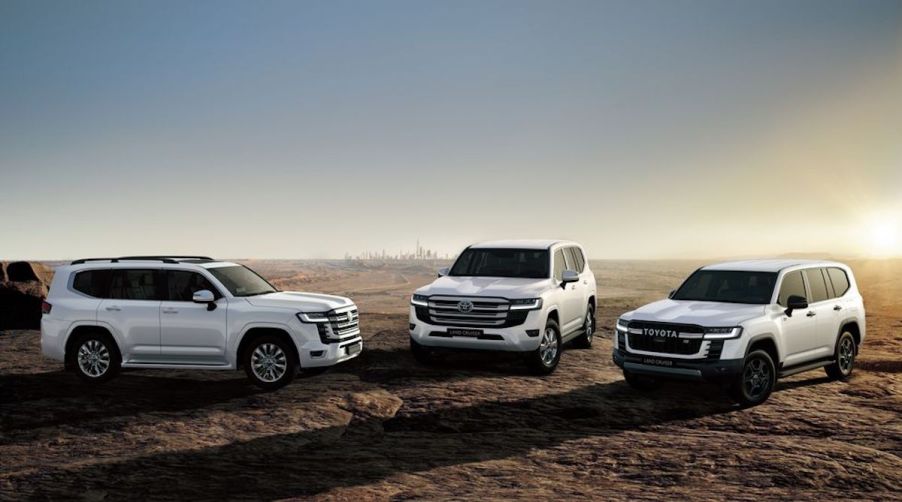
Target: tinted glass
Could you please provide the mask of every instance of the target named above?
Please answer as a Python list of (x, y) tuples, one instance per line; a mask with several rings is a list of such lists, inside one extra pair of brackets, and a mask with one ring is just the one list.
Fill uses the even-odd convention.
[(74, 279), (73, 288), (78, 291), (87, 295), (97, 298), (106, 298), (108, 294), (111, 275), (111, 270), (91, 270), (77, 273)]
[(711, 270), (698, 270), (687, 279), (674, 294), (672, 300), (685, 300), (753, 304), (764, 304), (769, 303), (776, 279), (776, 273), (770, 272), (758, 272)]
[(196, 272), (184, 271), (167, 271), (168, 297), (169, 301), (182, 301), (189, 302), (193, 301), (193, 296), (195, 292), (202, 290), (208, 290), (212, 292), (216, 298), (222, 297), (216, 288), (204, 277)]
[(827, 269), (829, 277), (831, 280), (837, 297), (843, 295), (848, 291), (850, 284), (847, 276), (844, 270), (837, 268), (831, 268)]
[(491, 249), (471, 249), (464, 251), (454, 264), (449, 275), (454, 276), (475, 276), (525, 278), (545, 278), (549, 277), (548, 250)]
[(821, 269), (806, 269), (805, 273), (808, 280), (812, 298), (809, 299), (809, 303), (814, 303), (828, 299), (830, 296), (828, 293), (827, 287)]
[(247, 267), (238, 265), (232, 266), (211, 268), (207, 270), (235, 296), (252, 296), (278, 291), (271, 284)]
[(576, 260), (576, 264), (577, 268), (576, 271), (581, 272), (584, 270), (585, 264), (585, 259), (581, 249), (577, 247), (573, 247), (572, 250), (574, 256)]
[(109, 297), (115, 299), (142, 300), (160, 300), (161, 296), (157, 282), (157, 274), (155, 270), (133, 269), (113, 270)]
[(778, 304), (785, 307), (788, 306), (788, 301), (789, 296), (799, 296), (807, 299), (807, 294), (803, 283), (801, 270), (788, 273), (784, 276), (778, 298)]
[(559, 249), (554, 252), (554, 278), (559, 281), (561, 281), (563, 272), (565, 270), (566, 266), (563, 250)]

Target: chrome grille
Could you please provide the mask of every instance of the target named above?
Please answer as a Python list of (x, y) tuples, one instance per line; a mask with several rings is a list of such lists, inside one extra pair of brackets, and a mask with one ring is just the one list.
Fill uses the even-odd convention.
[(428, 314), (432, 324), (446, 325), (490, 327), (499, 327), (507, 324), (510, 305), (508, 300), (501, 298), (471, 297), (439, 296), (433, 296), (428, 299)]
[(333, 334), (339, 337), (343, 337), (359, 333), (359, 315), (356, 307), (349, 310), (335, 311), (329, 313), (328, 318), (329, 322), (329, 326)]

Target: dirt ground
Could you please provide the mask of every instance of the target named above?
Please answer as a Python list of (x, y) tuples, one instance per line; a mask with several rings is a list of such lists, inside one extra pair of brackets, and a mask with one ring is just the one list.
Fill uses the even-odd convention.
[(603, 329), (592, 350), (565, 350), (557, 372), (545, 378), (530, 376), (516, 358), (492, 355), (459, 355), (432, 369), (418, 366), (407, 351), (406, 302), (411, 290), (435, 276), (430, 267), (265, 262), (257, 267), (281, 287), (346, 294), (361, 305), (365, 350), (358, 359), (315, 376), (304, 376), (280, 391), (265, 394), (246, 384), (241, 372), (131, 371), (102, 386), (91, 389), (40, 356), (38, 331), (0, 332), (0, 499), (278, 499), (302, 497), (343, 500), (428, 498), (433, 499), (650, 499), (673, 498), (902, 500), (902, 429), (900, 387), (902, 336), (902, 264), (898, 261), (853, 262), (866, 298), (869, 328), (853, 379), (845, 383), (829, 382), (820, 370), (782, 380), (767, 404), (743, 411), (732, 406), (717, 387), (672, 383), (648, 395), (630, 390), (611, 361), (610, 327), (620, 313), (664, 295), (698, 264), (689, 262), (593, 262), (602, 296), (598, 320)]

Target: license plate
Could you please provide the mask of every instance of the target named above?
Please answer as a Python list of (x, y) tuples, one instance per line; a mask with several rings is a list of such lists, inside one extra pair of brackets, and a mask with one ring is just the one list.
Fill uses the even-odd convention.
[(448, 329), (447, 331), (448, 335), (452, 336), (471, 337), (477, 337), (483, 334), (483, 330), (467, 329)]
[(669, 367), (673, 366), (673, 361), (665, 359), (651, 358), (644, 358), (642, 363), (647, 365), (664, 366)]
[(355, 354), (361, 351), (362, 347), (362, 343), (357, 343), (347, 347), (346, 350), (348, 355)]

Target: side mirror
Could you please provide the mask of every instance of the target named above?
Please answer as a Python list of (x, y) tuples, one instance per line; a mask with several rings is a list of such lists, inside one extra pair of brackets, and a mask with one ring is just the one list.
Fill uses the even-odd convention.
[(668, 299), (672, 299), (676, 292), (676, 289), (672, 290), (671, 290), (668, 295)]
[(437, 273), (437, 277), (443, 277), (448, 275), (450, 271), (449, 267), (444, 267), (439, 269)]
[(202, 304), (207, 304), (207, 310), (210, 311), (214, 310), (216, 307), (214, 294), (209, 290), (200, 290), (193, 293), (192, 302)]
[(579, 275), (576, 271), (570, 270), (565, 270), (562, 274), (562, 281), (563, 285), (570, 283), (576, 283), (579, 279)]
[(792, 310), (804, 309), (808, 308), (808, 303), (806, 298), (802, 296), (796, 295), (790, 295), (787, 300), (787, 307), (785, 313), (788, 317), (792, 317)]

